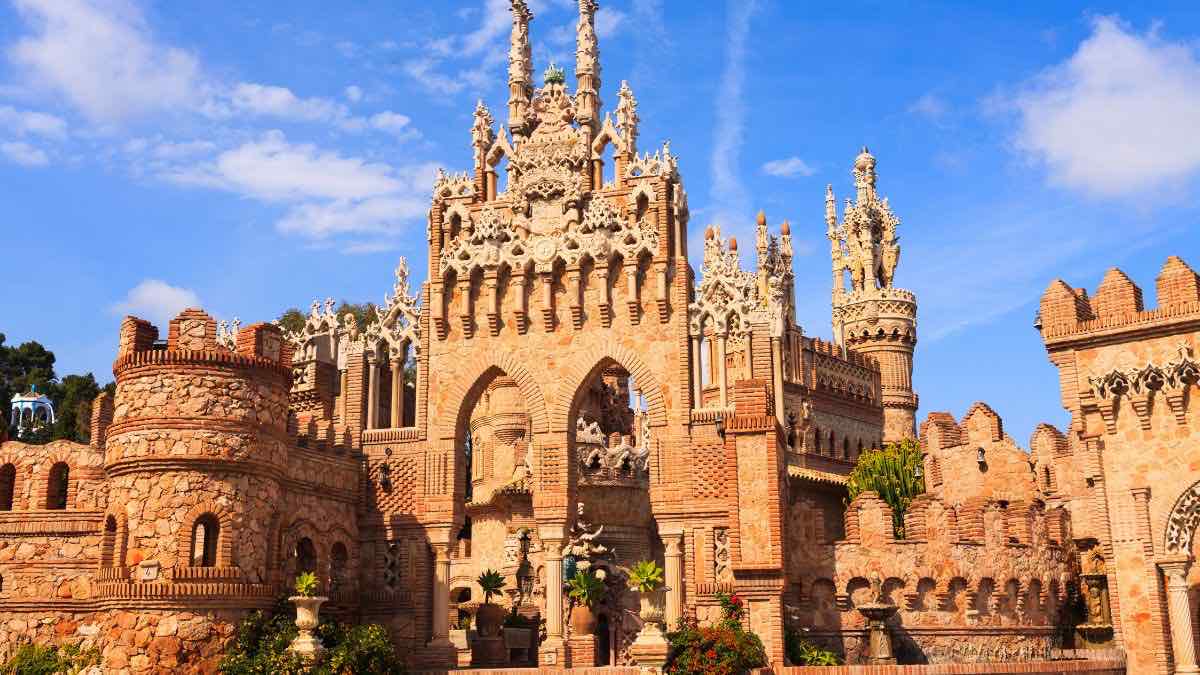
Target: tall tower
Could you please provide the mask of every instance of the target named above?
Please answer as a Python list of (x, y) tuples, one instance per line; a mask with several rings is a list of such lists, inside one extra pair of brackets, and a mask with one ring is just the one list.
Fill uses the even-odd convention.
[(879, 362), (882, 378), (882, 404), (884, 408), (883, 441), (888, 442), (915, 437), (915, 416), (919, 401), (912, 384), (913, 354), (916, 342), (916, 298), (912, 292), (892, 286), (900, 252), (896, 231), (900, 221), (892, 212), (886, 198), (880, 199), (876, 191), (875, 158), (865, 146), (855, 160), (853, 171), (856, 189), (855, 202), (846, 201), (842, 221), (838, 222), (832, 186), (827, 187), (826, 200), (827, 235), (830, 239), (833, 277), (832, 316), (834, 340), (845, 349), (870, 355)]

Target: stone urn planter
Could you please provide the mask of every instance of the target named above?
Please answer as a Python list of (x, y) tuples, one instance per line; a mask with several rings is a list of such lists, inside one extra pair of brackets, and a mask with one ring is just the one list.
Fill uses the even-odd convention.
[(651, 592), (640, 592), (640, 606), (639, 617), (645, 624), (655, 626), (661, 630), (665, 615), (665, 604), (666, 588), (660, 588)]
[(499, 637), (502, 624), (506, 615), (506, 610), (502, 607), (498, 605), (490, 603), (484, 603), (477, 608), (475, 615), (475, 623), (477, 632), (480, 637), (486, 638)]
[(582, 604), (577, 604), (572, 608), (570, 616), (570, 624), (574, 635), (579, 636), (588, 635), (592, 635), (596, 628), (598, 619), (592, 609), (586, 605)]
[(856, 608), (866, 619), (868, 623), (869, 637), (867, 663), (873, 665), (891, 665), (897, 663), (892, 646), (890, 632), (885, 622), (898, 611), (897, 606), (882, 602), (872, 602), (860, 605)]
[(298, 595), (287, 598), (296, 606), (297, 614), (295, 623), (300, 632), (293, 641), (289, 648), (304, 658), (315, 661), (324, 650), (323, 645), (313, 631), (319, 623), (319, 607), (329, 599), (324, 596), (308, 596)]

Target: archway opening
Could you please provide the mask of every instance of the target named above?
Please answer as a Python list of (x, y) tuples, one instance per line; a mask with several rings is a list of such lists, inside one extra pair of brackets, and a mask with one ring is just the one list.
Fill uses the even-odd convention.
[(51, 510), (62, 510), (67, 508), (69, 479), (69, 466), (62, 461), (53, 465), (49, 473), (47, 488), (45, 508)]
[(0, 511), (8, 511), (13, 509), (16, 473), (14, 464), (9, 463), (0, 468)]
[(298, 574), (307, 572), (314, 573), (317, 571), (317, 566), (318, 558), (316, 549), (311, 539), (307, 537), (302, 537), (296, 544), (295, 550), (296, 566), (296, 570)]
[(219, 536), (219, 524), (215, 516), (211, 514), (204, 514), (197, 519), (193, 527), (191, 554), (191, 566), (212, 567), (217, 565), (217, 547)]

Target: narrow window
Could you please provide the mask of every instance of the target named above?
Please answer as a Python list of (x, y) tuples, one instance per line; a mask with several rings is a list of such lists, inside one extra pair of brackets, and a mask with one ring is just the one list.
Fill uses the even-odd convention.
[(297, 560), (297, 573), (310, 572), (316, 572), (317, 568), (317, 555), (315, 547), (311, 539), (306, 537), (297, 542), (295, 553)]
[(0, 511), (7, 511), (12, 510), (14, 498), (15, 480), (16, 474), (15, 467), (11, 462), (0, 468)]
[(345, 545), (340, 542), (334, 544), (331, 551), (330, 580), (330, 590), (335, 591), (339, 590), (345, 582), (349, 557)]
[(46, 508), (52, 510), (61, 510), (66, 509), (68, 499), (69, 469), (66, 463), (58, 462), (51, 469), (49, 475), (46, 503)]
[(211, 514), (204, 514), (194, 523), (192, 537), (191, 560), (192, 566), (207, 567), (216, 566), (217, 548), (219, 537), (219, 524), (215, 516)]

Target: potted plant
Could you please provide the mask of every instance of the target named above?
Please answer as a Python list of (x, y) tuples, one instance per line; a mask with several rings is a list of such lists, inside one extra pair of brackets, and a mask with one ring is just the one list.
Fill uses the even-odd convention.
[(299, 630), (298, 636), (293, 641), (289, 648), (307, 659), (314, 659), (324, 648), (320, 640), (313, 632), (319, 621), (319, 607), (329, 598), (315, 595), (318, 587), (317, 576), (311, 572), (303, 572), (296, 577), (294, 588), (296, 594), (288, 599), (298, 608), (295, 624)]
[(506, 616), (503, 623), (503, 635), (505, 646), (509, 649), (530, 649), (533, 645), (533, 635), (536, 624), (530, 619), (518, 613), (518, 609), (515, 605)]
[(505, 610), (498, 605), (491, 603), (491, 596), (500, 594), (506, 583), (504, 576), (494, 569), (488, 569), (480, 575), (477, 581), (484, 595), (484, 603), (477, 609), (475, 618), (476, 628), (479, 637), (485, 638), (498, 637), (500, 632), (501, 625), (505, 617)]
[(664, 580), (664, 569), (652, 560), (644, 560), (636, 563), (627, 573), (630, 588), (640, 594), (640, 618), (648, 624), (661, 625), (664, 617), (664, 606), (663, 597), (665, 593)]
[(598, 603), (602, 600), (607, 590), (603, 581), (590, 570), (577, 573), (568, 584), (568, 595), (574, 604), (570, 616), (571, 627), (575, 635), (589, 635), (593, 633), (596, 627), (597, 619), (593, 610)]

